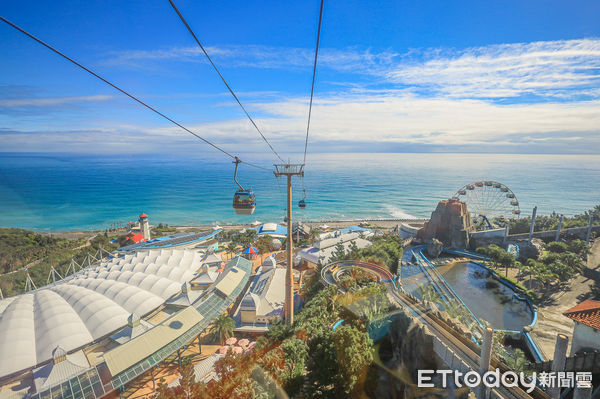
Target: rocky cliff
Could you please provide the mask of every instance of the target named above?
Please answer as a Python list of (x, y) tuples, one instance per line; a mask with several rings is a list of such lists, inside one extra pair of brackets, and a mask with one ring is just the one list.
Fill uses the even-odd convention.
[(451, 247), (468, 248), (469, 244), (469, 234), (473, 229), (470, 216), (465, 203), (456, 199), (447, 199), (439, 202), (429, 221), (425, 223), (424, 227), (418, 231), (417, 238), (426, 243), (433, 242), (434, 239), (440, 240), (445, 247)]

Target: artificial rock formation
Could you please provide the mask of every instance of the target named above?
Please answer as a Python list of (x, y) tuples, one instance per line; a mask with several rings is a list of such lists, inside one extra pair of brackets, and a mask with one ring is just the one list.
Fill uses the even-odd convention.
[(468, 248), (469, 244), (469, 234), (473, 229), (469, 212), (468, 214), (466, 203), (453, 198), (453, 199), (444, 200), (439, 202), (429, 221), (425, 223), (424, 227), (419, 230), (416, 237), (426, 243), (430, 243), (435, 239), (439, 240), (446, 247)]
[(442, 253), (443, 249), (443, 243), (439, 240), (435, 238), (433, 238), (427, 245), (426, 249), (429, 256), (433, 258), (437, 257)]

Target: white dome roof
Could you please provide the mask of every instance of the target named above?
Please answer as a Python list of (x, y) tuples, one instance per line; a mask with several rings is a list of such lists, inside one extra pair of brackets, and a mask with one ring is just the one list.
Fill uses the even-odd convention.
[(34, 366), (52, 358), (53, 352), (58, 346), (68, 352), (84, 346), (125, 326), (131, 314), (146, 315), (164, 303), (167, 299), (180, 292), (182, 285), (194, 277), (194, 272), (201, 266), (202, 254), (196, 251), (174, 250), (158, 250), (137, 253), (89, 267), (55, 284), (0, 301), (0, 352), (5, 359), (11, 359), (10, 362), (0, 362), (0, 377)]

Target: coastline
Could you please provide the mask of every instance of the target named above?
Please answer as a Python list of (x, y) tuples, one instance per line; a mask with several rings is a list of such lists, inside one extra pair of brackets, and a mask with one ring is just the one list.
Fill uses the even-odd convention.
[[(324, 224), (328, 225), (332, 230), (346, 228), (353, 225), (357, 225), (362, 222), (367, 222), (370, 228), (381, 229), (392, 229), (398, 226), (402, 223), (416, 223), (421, 224), (429, 219), (423, 218), (406, 219), (369, 219), (347, 220), (309, 221), (302, 221), (300, 222), (312, 228), (316, 228)], [(103, 230), (93, 229), (95, 230), (59, 231), (53, 231), (33, 232), (44, 235), (50, 235), (61, 238), (73, 240), (86, 238), (92, 235), (105, 232)], [(213, 229), (214, 225), (210, 224), (201, 224), (197, 225), (168, 225), (176, 229), (176, 233), (189, 232), (195, 232), (209, 229)], [(251, 227), (251, 223), (231, 224), (220, 225), (223, 230), (233, 230)], [(126, 229), (119, 229), (113, 233), (123, 233)]]

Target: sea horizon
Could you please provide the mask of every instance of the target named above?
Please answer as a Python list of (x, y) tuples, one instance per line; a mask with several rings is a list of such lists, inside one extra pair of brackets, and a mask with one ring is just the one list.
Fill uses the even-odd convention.
[[(277, 222), (283, 220), (285, 201), (284, 180), (277, 181), (272, 172), (241, 164), (239, 175), (240, 184), (253, 187), (257, 197), (257, 211), (251, 216), (235, 215), (231, 207), (232, 196), (237, 187), (233, 180), (233, 164), (213, 153), (181, 154), (108, 154), (0, 152), (0, 227), (14, 227), (43, 232), (104, 230), (113, 224), (136, 220), (140, 212), (149, 213), (151, 224), (166, 223), (170, 225), (247, 224), (255, 220)], [(428, 218), (439, 201), (451, 197), (464, 185), (481, 180), (497, 181), (512, 189), (519, 201), (522, 216), (528, 216), (535, 205), (539, 214), (561, 213), (567, 215), (581, 214), (599, 203), (592, 188), (600, 186), (600, 155), (546, 154), (404, 153), (336, 153), (310, 153), (306, 163), (305, 180), (307, 210), (294, 209), (294, 220), (308, 221)], [(267, 168), (274, 163), (273, 158), (257, 154), (244, 154), (243, 159)], [(302, 197), (302, 181), (294, 178), (294, 206)], [(294, 154), (294, 158), (301, 159), (301, 154)]]

